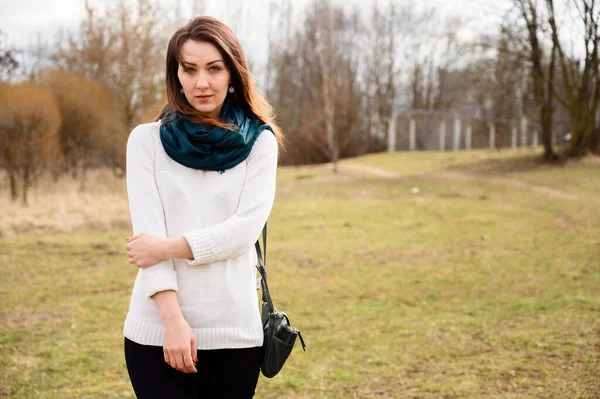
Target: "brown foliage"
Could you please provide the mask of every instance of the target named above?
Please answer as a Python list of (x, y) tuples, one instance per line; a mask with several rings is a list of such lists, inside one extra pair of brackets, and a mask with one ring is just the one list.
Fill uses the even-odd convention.
[(64, 169), (76, 176), (82, 172), (80, 181), (83, 189), (85, 172), (92, 167), (102, 165), (111, 165), (111, 159), (117, 159), (122, 157), (122, 150), (125, 144), (126, 129), (116, 117), (118, 100), (99, 83), (91, 81), (80, 75), (60, 70), (56, 70), (46, 74), (41, 78), (42, 84), (52, 90), (57, 100), (62, 117), (62, 125), (59, 131), (61, 149), (65, 160)]
[(45, 168), (56, 166), (60, 159), (60, 149), (58, 132), (61, 124), (61, 118), (57, 101), (51, 92), (31, 83), (26, 83), (14, 86), (5, 86), (0, 91), (0, 157), (3, 167), (8, 173), (11, 189), (11, 196), (13, 200), (17, 199), (19, 188), (23, 203), (27, 205), (27, 193), (31, 185)]
[(140, 118), (138, 120), (139, 123), (148, 123), (156, 121), (159, 116), (163, 110), (167, 101), (165, 97), (163, 97), (157, 101), (153, 104), (145, 108), (141, 114)]

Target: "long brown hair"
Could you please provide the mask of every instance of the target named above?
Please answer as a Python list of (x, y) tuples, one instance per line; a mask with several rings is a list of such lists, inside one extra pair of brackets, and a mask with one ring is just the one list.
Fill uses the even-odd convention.
[(180, 92), (180, 83), (178, 77), (178, 68), (181, 61), (180, 48), (188, 40), (201, 41), (211, 43), (219, 50), (231, 74), (232, 87), (236, 90), (234, 94), (228, 93), (225, 101), (231, 101), (239, 104), (263, 122), (269, 124), (273, 130), (280, 146), (283, 144), (283, 135), (280, 128), (275, 121), (273, 109), (264, 97), (259, 92), (248, 66), (241, 44), (231, 29), (218, 19), (206, 16), (192, 18), (187, 24), (176, 31), (171, 38), (168, 45), (166, 59), (166, 75), (167, 103), (158, 119), (163, 118), (168, 108), (180, 112), (196, 122), (230, 129), (233, 127), (225, 122), (200, 113), (189, 104), (184, 94)]

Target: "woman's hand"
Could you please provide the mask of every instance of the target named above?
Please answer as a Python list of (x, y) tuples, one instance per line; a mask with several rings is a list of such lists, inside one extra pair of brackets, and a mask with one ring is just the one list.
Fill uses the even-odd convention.
[(185, 373), (196, 373), (195, 361), (197, 363), (196, 348), (196, 341), (195, 336), (185, 319), (181, 316), (177, 316), (165, 322), (164, 321), (163, 345), (164, 359), (172, 367)]
[(164, 248), (166, 240), (146, 233), (140, 233), (126, 239), (127, 243), (126, 247), (129, 257), (128, 261), (130, 264), (134, 264), (139, 268), (144, 268), (158, 263), (166, 259), (164, 256)]

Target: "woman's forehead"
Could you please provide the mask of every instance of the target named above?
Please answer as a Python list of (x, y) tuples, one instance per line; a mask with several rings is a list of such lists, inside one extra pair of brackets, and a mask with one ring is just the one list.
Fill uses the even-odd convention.
[(218, 48), (214, 44), (204, 41), (187, 40), (182, 45), (180, 49), (180, 61), (201, 65), (211, 63), (217, 61), (223, 61), (223, 58)]

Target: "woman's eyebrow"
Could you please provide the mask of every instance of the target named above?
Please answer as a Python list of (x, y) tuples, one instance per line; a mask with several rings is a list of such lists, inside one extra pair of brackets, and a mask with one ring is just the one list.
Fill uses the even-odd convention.
[[(181, 64), (183, 65), (196, 66), (196, 64), (192, 62), (186, 61), (182, 61)], [(220, 59), (219, 60), (215, 60), (207, 63), (206, 65), (210, 65), (219, 62), (224, 63), (224, 61)]]

